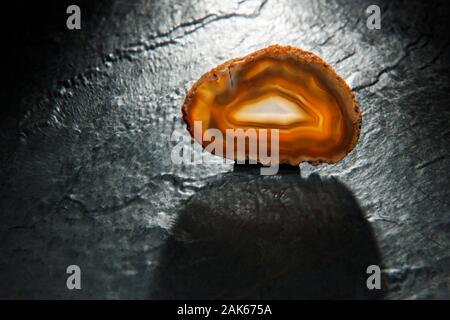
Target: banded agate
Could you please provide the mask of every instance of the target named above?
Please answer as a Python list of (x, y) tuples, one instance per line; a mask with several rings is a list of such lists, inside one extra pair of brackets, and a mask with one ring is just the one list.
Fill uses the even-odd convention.
[[(315, 164), (337, 162), (347, 155), (356, 145), (360, 134), (361, 114), (353, 93), (344, 80), (336, 74), (333, 68), (320, 58), (312, 53), (294, 47), (274, 45), (245, 56), (228, 61), (218, 66), (202, 76), (192, 87), (187, 94), (182, 107), (183, 117), (192, 136), (205, 147), (211, 142), (194, 137), (194, 121), (201, 121), (202, 133), (209, 129), (217, 129), (225, 135), (226, 130), (230, 129), (279, 130), (279, 162), (295, 165), (305, 161)], [(246, 158), (259, 161), (258, 155), (247, 153)], [(225, 156), (226, 142), (223, 147), (221, 155)], [(232, 158), (237, 159), (236, 153)]]

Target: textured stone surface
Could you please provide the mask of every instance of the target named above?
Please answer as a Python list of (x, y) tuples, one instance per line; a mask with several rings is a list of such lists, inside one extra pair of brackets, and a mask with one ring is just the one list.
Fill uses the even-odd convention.
[[(417, 1), (379, 2), (383, 14), (381, 30), (367, 30), (365, 10), (371, 1), (163, 1), (116, 1), (81, 7), (85, 18), (81, 31), (71, 32), (58, 28), (21, 44), (23, 61), (15, 91), (7, 92), (10, 112), (2, 118), (0, 168), (0, 298), (188, 298), (203, 297), (282, 298), (327, 297), (449, 298), (450, 253), (449, 174), (448, 143), (450, 122), (448, 20), (450, 10), (444, 1), (427, 4)], [(294, 45), (314, 52), (333, 65), (354, 89), (363, 114), (362, 136), (356, 149), (338, 164), (315, 167), (301, 164), (301, 175), (292, 170), (273, 177), (261, 177), (251, 168), (236, 167), (206, 153), (204, 164), (176, 165), (170, 161), (170, 152), (176, 143), (169, 140), (175, 130), (187, 136), (179, 109), (187, 89), (202, 74), (223, 61), (275, 43)], [(364, 265), (380, 262), (384, 276), (384, 291), (375, 295), (364, 290)], [(78, 264), (82, 270), (82, 291), (68, 291), (65, 286), (67, 265)]]

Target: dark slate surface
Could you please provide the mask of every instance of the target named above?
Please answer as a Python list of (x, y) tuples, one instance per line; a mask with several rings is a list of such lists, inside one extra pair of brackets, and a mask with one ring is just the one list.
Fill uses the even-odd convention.
[[(444, 1), (427, 4), (421, 1), (377, 2), (382, 9), (382, 30), (369, 30), (366, 25), (368, 1), (154, 1), (118, 1), (82, 2), (82, 31), (65, 31), (65, 8), (53, 10), (47, 22), (22, 34), (7, 31), (11, 44), (6, 53), (18, 66), (4, 66), (4, 102), (1, 121), (0, 260), (0, 298), (266, 298), (449, 298), (450, 253), (449, 160), (449, 8)], [(334, 66), (355, 90), (363, 115), (362, 136), (356, 149), (339, 164), (316, 167), (301, 165), (301, 173), (286, 169), (276, 176), (260, 176), (255, 168), (233, 166), (205, 153), (204, 164), (176, 165), (170, 161), (173, 131), (186, 135), (179, 108), (187, 89), (202, 74), (223, 61), (276, 43), (294, 45), (317, 53)], [(365, 267), (371, 263), (383, 266), (383, 290), (377, 293), (365, 291)], [(65, 268), (72, 263), (82, 267), (82, 291), (67, 291)]]

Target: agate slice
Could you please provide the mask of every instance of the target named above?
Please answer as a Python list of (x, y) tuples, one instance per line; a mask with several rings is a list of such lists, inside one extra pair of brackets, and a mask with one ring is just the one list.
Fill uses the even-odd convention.
[[(360, 135), (361, 114), (353, 92), (342, 78), (338, 76), (333, 68), (320, 58), (312, 53), (294, 47), (274, 45), (245, 56), (228, 61), (206, 73), (194, 84), (187, 94), (182, 108), (183, 118), (191, 135), (208, 150), (207, 146), (211, 142), (194, 135), (194, 123), (201, 121), (201, 134), (210, 129), (216, 129), (225, 135), (227, 129), (259, 130), (264, 129), (268, 130), (279, 129), (279, 162), (295, 165), (305, 161), (315, 164), (337, 162), (347, 155), (355, 146)], [(245, 158), (261, 162), (257, 154), (251, 154), (246, 150)], [(211, 152), (225, 156), (226, 143), (224, 139), (223, 152)], [(236, 153), (232, 158), (237, 159)]]

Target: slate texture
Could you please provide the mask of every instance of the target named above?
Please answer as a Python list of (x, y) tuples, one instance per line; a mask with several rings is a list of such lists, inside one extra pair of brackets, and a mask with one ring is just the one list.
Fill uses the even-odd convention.
[[(82, 30), (66, 31), (64, 8), (30, 37), (21, 38), (15, 80), (3, 94), (8, 97), (1, 121), (0, 214), (0, 298), (9, 298), (339, 298), (433, 299), (449, 298), (450, 252), (449, 162), (450, 90), (449, 7), (445, 1), (350, 1), (274, 0), (252, 1), (119, 1), (82, 2)], [(362, 134), (356, 149), (338, 164), (315, 167), (302, 163), (299, 171), (285, 168), (276, 176), (259, 176), (257, 168), (236, 166), (205, 153), (203, 164), (173, 164), (170, 155), (178, 141), (171, 141), (174, 132), (187, 137), (179, 109), (187, 89), (204, 73), (221, 62), (272, 44), (290, 44), (316, 53), (330, 63), (355, 91), (363, 113)], [(365, 290), (365, 269), (370, 264), (380, 264), (383, 272), (383, 290), (376, 292)], [(82, 269), (82, 290), (66, 290), (66, 268), (73, 263)], [(366, 7), (378, 3), (382, 12), (381, 30), (368, 30)]]

